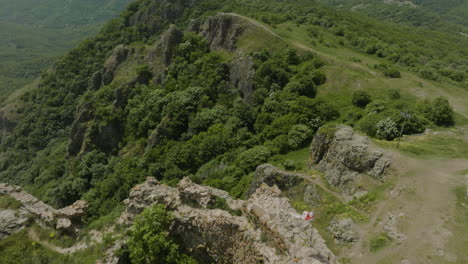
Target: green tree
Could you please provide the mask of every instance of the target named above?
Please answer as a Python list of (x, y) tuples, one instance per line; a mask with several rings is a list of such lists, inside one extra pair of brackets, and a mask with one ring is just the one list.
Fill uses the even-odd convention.
[(300, 124), (292, 127), (288, 134), (288, 142), (289, 146), (293, 149), (296, 149), (306, 144), (311, 140), (313, 135), (313, 131), (308, 127), (305, 125)]
[(137, 216), (131, 230), (128, 245), (131, 261), (135, 264), (193, 264), (197, 263), (194, 259), (180, 253), (178, 245), (170, 239), (169, 228), (172, 223), (173, 219), (172, 213), (168, 212), (163, 205), (158, 204), (147, 208), (141, 214)]
[(360, 91), (355, 91), (352, 96), (352, 103), (356, 106), (363, 108), (364, 108), (372, 101), (370, 96), (366, 91), (358, 90)]
[(435, 124), (439, 126), (449, 126), (454, 124), (454, 113), (452, 108), (449, 103), (447, 98), (443, 97), (438, 97), (432, 103), (427, 102), (424, 111), (425, 117), (431, 121)]

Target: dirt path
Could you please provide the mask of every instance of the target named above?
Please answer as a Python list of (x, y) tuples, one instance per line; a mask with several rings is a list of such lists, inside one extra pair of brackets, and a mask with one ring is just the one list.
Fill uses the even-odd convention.
[(72, 246), (73, 247), (65, 248), (59, 247), (50, 243), (46, 241), (41, 240), (34, 228), (29, 228), (28, 231), (28, 237), (33, 241), (34, 241), (51, 250), (61, 254), (72, 254), (76, 252), (87, 248), (94, 245), (97, 241), (97, 243), (101, 243), (102, 241), (102, 235), (100, 232), (96, 231), (91, 231), (92, 242), (87, 243), (83, 242), (79, 242)]
[[(462, 243), (468, 233), (468, 227), (463, 231), (456, 230), (456, 199), (454, 188), (463, 184), (464, 178), (456, 174), (468, 168), (468, 160), (419, 160), (401, 156), (394, 162), (399, 165), (402, 173), (392, 191), (387, 192), (387, 198), (376, 205), (370, 223), (361, 226), (361, 240), (344, 254), (355, 263), (377, 263), (381, 261), (387, 261), (381, 263), (399, 263), (406, 258), (411, 264), (442, 263), (468, 263), (467, 257), (453, 246)], [(390, 245), (374, 253), (369, 251), (369, 242), (380, 233), (386, 231), (383, 227), (390, 215), (396, 219), (396, 224), (392, 227), (403, 236), (400, 242), (395, 238)]]
[[(292, 41), (284, 38), (279, 35), (269, 27), (252, 18), (243, 16), (235, 13), (228, 13), (231, 15), (239, 17), (258, 27), (259, 27), (273, 36), (297, 48), (309, 51), (311, 51), (326, 59), (332, 63), (334, 63), (337, 61), (331, 55), (324, 53), (313, 48), (300, 42), (296, 41)], [(366, 67), (356, 63), (349, 63), (349, 65), (351, 65), (356, 68), (358, 68), (365, 71), (369, 73), (373, 76), (379, 78), (380, 78), (378, 74), (374, 71), (373, 71)]]

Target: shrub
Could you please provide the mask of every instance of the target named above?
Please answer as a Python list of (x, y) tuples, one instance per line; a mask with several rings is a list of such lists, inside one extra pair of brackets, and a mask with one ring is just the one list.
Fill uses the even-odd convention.
[(378, 100), (377, 100), (370, 103), (366, 106), (366, 111), (370, 114), (377, 114), (381, 113), (386, 110), (387, 106), (385, 102), (386, 101)]
[(391, 67), (383, 71), (383, 73), (386, 77), (393, 78), (401, 78), (401, 76), (400, 72), (395, 68)]
[(146, 84), (150, 81), (153, 76), (152, 72), (149, 70), (148, 66), (141, 66), (136, 69), (137, 77), (139, 83)]
[(425, 117), (431, 121), (435, 124), (439, 126), (449, 126), (454, 124), (454, 113), (447, 99), (443, 97), (437, 97), (432, 103), (428, 102), (424, 110), (423, 110)]
[(361, 108), (365, 108), (371, 101), (371, 98), (369, 94), (365, 91), (360, 90), (355, 92), (354, 92), (352, 96), (352, 104), (356, 106)]
[(398, 135), (399, 131), (398, 130), (397, 125), (391, 118), (387, 117), (376, 124), (376, 135), (378, 139), (392, 140), (399, 136)]
[(141, 214), (137, 216), (130, 232), (130, 236), (127, 244), (132, 263), (139, 264), (145, 264), (150, 263), (159, 264), (170, 264), (189, 263), (193, 264), (197, 263), (195, 260), (179, 252), (178, 245), (170, 239), (169, 228), (173, 220), (173, 216), (172, 213), (168, 212), (163, 205), (158, 204), (145, 209)]
[(247, 171), (251, 171), (255, 169), (256, 167), (257, 166), (262, 164), (266, 162), (271, 155), (271, 153), (269, 149), (263, 146), (257, 146), (248, 150), (247, 150), (240, 154), (237, 160), (237, 164), (242, 168)]
[(401, 98), (400, 92), (396, 89), (391, 89), (388, 91), (388, 95), (391, 100), (397, 100)]
[(401, 74), (400, 73), (396, 67), (385, 64), (378, 64), (374, 66), (374, 68), (382, 72), (384, 76), (391, 78), (401, 78)]
[(366, 134), (371, 137), (375, 137), (377, 133), (377, 124), (381, 119), (382, 118), (378, 115), (372, 114), (371, 115), (367, 115), (359, 121), (357, 125), (359, 130), (360, 130)]
[(378, 250), (386, 246), (391, 242), (391, 238), (389, 237), (387, 233), (383, 233), (378, 236), (378, 237), (371, 240), (370, 245), (370, 250), (373, 252)]
[(304, 125), (299, 124), (292, 127), (288, 134), (288, 142), (289, 146), (293, 149), (297, 149), (305, 144), (309, 143), (313, 135), (313, 131), (308, 127)]
[(431, 80), (437, 80), (438, 78), (438, 77), (437, 73), (432, 70), (427, 68), (424, 68), (420, 70), (419, 73), (423, 78)]

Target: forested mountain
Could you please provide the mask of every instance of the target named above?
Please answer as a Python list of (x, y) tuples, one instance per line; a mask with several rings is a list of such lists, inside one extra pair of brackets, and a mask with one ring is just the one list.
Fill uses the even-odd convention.
[[(465, 26), (457, 20), (467, 15), (455, 12), (464, 4), (454, 1), (443, 10), (430, 1), (414, 3), (423, 6), (430, 16), (451, 16), (450, 24), (431, 23), (422, 28), (411, 20), (401, 20), (405, 25), (390, 23), (379, 14), (369, 16), (309, 0), (136, 0), (116, 18), (109, 21), (95, 34), (61, 57), (49, 68), (41, 74), (40, 79), (17, 91), (0, 105), (0, 182), (22, 186), (0, 185), (0, 197), (0, 208), (10, 212), (3, 215), (27, 219), (17, 225), (26, 229), (0, 241), (0, 263), (92, 263), (107, 258), (108, 250), (124, 263), (176, 263), (252, 263), (248, 242), (240, 246), (228, 244), (241, 232), (252, 237), (275, 263), (310, 263), (288, 253), (297, 244), (312, 250), (303, 253), (318, 263), (399, 263), (403, 257), (449, 263), (468, 260), (464, 247), (468, 231), (464, 227), (464, 186), (460, 187), (468, 155), (468, 144), (464, 130), (468, 124), (468, 38), (454, 31), (444, 32), (443, 27), (450, 25)], [(26, 2), (9, 3), (10, 12), (0, 11), (4, 24), (35, 31), (37, 43), (30, 47), (47, 53), (51, 38), (58, 32), (72, 32), (76, 38), (60, 37), (64, 48), (113, 14), (125, 2), (103, 1), (68, 1), (60, 8), (30, 8)], [(424, 208), (421, 217), (430, 209), (442, 214), (447, 207), (451, 207), (447, 228), (452, 234), (442, 243), (414, 245), (419, 236), (409, 233), (406, 243), (395, 229), (399, 218), (382, 213), (402, 206), (388, 201), (414, 201), (411, 206)], [(313, 208), (319, 216), (313, 227), (304, 222), (300, 224), (312, 237), (301, 237), (302, 233), (292, 227), (299, 237), (280, 236), (284, 230), (263, 216), (269, 213), (256, 208), (262, 194), (251, 196), (262, 182), (269, 184), (276, 181), (283, 192), (268, 189), (278, 206), (290, 205), (300, 213)], [(43, 206), (53, 214), (45, 224), (22, 214), (27, 208), (11, 199), (25, 196), (24, 190), (52, 207)], [(217, 247), (217, 236), (201, 235), (189, 247), (180, 236), (215, 222), (226, 232), (227, 249)], [(348, 239), (336, 234), (333, 223), (355, 221), (359, 228), (360, 242), (354, 247), (341, 243)], [(36, 60), (48, 65), (49, 57), (30, 55), (24, 58), (12, 52), (9, 57), (25, 67)], [(315, 167), (329, 149), (337, 168)], [(440, 182), (431, 178), (430, 169), (453, 178)], [(435, 195), (444, 194), (437, 204), (422, 194), (429, 188)], [(394, 155), (389, 178), (380, 178), (389, 165), (386, 153)], [(299, 217), (279, 211), (275, 221)], [(28, 45), (29, 35), (14, 45), (16, 50)], [(396, 14), (407, 7), (384, 3)], [(262, 168), (269, 168), (270, 177), (261, 178)], [(150, 203), (160, 203), (136, 217)], [(345, 142), (360, 143), (356, 146), (339, 148)], [(232, 257), (241, 255), (250, 261), (238, 262)], [(38, 1), (58, 7), (60, 1)], [(412, 207), (405, 210), (408, 216), (419, 211)], [(81, 212), (82, 201), (87, 201), (86, 211)], [(238, 219), (238, 227), (225, 219)], [(282, 176), (297, 178), (283, 183)], [(84, 242), (83, 250), (72, 246)], [(402, 251), (387, 250), (389, 244)], [(190, 220), (199, 223), (197, 227), (189, 226)], [(317, 149), (309, 150), (312, 139)], [(427, 222), (428, 228), (441, 224)], [(289, 203), (277, 197), (289, 197)]]
[(58, 56), (63, 54), (88, 36), (95, 34), (100, 26), (105, 22), (118, 15), (129, 2), (129, 0), (103, 0), (95, 1), (79, 0), (65, 1), (45, 0), (41, 1), (25, 0), (0, 0), (0, 57), (2, 62), (0, 66), (0, 100), (4, 100), (9, 93), (38, 77), (41, 72), (50, 65)]

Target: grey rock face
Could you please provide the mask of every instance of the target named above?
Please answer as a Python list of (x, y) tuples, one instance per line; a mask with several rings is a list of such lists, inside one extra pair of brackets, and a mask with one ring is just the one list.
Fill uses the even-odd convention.
[(114, 49), (112, 54), (106, 61), (104, 65), (104, 71), (103, 69), (102, 79), (103, 85), (107, 85), (111, 83), (114, 77), (115, 72), (119, 65), (121, 65), (127, 58), (127, 56), (129, 52), (128, 48), (123, 45), (119, 45)]
[(87, 202), (79, 200), (75, 202), (73, 205), (57, 210), (25, 192), (21, 188), (17, 186), (6, 184), (0, 184), (0, 195), (7, 195), (21, 203), (22, 207), (17, 210), (2, 210), (0, 214), (0, 234), (12, 234), (12, 231), (16, 231), (22, 229), (27, 223), (27, 216), (31, 215), (33, 220), (40, 225), (47, 225), (54, 228), (67, 231), (74, 232), (79, 231), (78, 227), (80, 223), (80, 219), (84, 214), (87, 207)]
[(230, 79), (231, 83), (239, 92), (244, 100), (248, 103), (252, 103), (253, 98), (252, 98), (254, 90), (253, 87), (253, 79), (255, 75), (254, 63), (251, 57), (247, 56), (240, 51), (238, 51), (235, 58), (233, 60), (230, 65)]
[(254, 175), (254, 179), (247, 193), (247, 197), (251, 195), (263, 184), (265, 184), (272, 187), (276, 185), (280, 190), (285, 190), (304, 182), (304, 178), (301, 174), (284, 171), (270, 164), (264, 164), (257, 167)]
[(28, 220), (27, 215), (27, 211), (23, 209), (23, 210), (2, 209), (4, 210), (0, 210), (0, 239), (2, 239), (14, 233), (19, 231), (24, 228), (24, 227), (27, 223)]
[(13, 131), (13, 130), (16, 126), (16, 123), (8, 119), (3, 112), (0, 112), (0, 132), (3, 132), (4, 135)]
[(241, 18), (229, 14), (221, 13), (214, 16), (209, 17), (204, 21), (197, 20), (192, 22), (188, 30), (196, 32), (203, 36), (209, 44), (211, 49), (214, 50), (224, 49), (227, 50), (232, 51), (236, 49), (236, 44), (238, 36), (242, 33)]
[(346, 219), (333, 219), (327, 229), (330, 231), (335, 239), (341, 242), (354, 242), (358, 240), (358, 234), (352, 230), (353, 223), (352, 219), (348, 218), (344, 218)]
[(395, 214), (388, 213), (384, 220), (380, 223), (383, 225), (383, 228), (391, 239), (401, 242), (405, 240), (406, 240), (406, 236), (399, 231), (398, 228), (398, 218)]
[[(261, 185), (252, 195), (249, 200), (236, 200), (223, 191), (208, 187), (195, 184), (188, 179), (182, 180), (176, 189), (160, 184), (153, 178), (148, 178), (146, 182), (133, 188), (129, 197), (125, 202), (127, 209), (120, 219), (120, 223), (131, 224), (136, 215), (152, 204), (158, 203), (166, 205), (168, 209), (173, 211), (175, 219), (170, 232), (182, 242), (181, 247), (190, 252), (200, 261), (206, 261), (216, 263), (305, 263), (317, 264), (322, 263), (338, 263), (334, 255), (327, 247), (315, 228), (308, 222), (296, 217), (297, 213), (290, 205), (288, 199), (280, 196), (281, 192), (278, 188)], [(226, 208), (214, 208), (209, 204), (215, 199), (226, 201)], [(111, 251), (106, 258), (107, 263), (118, 263), (119, 259)]]
[(162, 54), (162, 60), (165, 66), (169, 65), (173, 56), (174, 50), (177, 45), (181, 42), (183, 37), (183, 33), (173, 25), (171, 25), (169, 29), (161, 35), (161, 42), (160, 47)]
[(391, 157), (375, 146), (372, 143), (367, 137), (356, 134), (350, 126), (338, 126), (334, 134), (331, 135), (319, 132), (315, 135), (311, 148), (311, 164), (318, 164), (317, 168), (325, 173), (325, 177), (330, 184), (339, 188), (346, 194), (350, 195), (358, 191), (357, 184), (363, 173), (371, 176), (376, 179), (382, 179), (391, 163)]
[(149, 30), (151, 34), (159, 33), (168, 24), (172, 24), (176, 23), (178, 19), (182, 17), (184, 14), (185, 9), (197, 3), (200, 0), (192, 0), (188, 1), (184, 0), (161, 0), (157, 1), (142, 2), (147, 6), (138, 9), (138, 11), (128, 19), (129, 26), (144, 25)]
[(317, 206), (321, 203), (321, 199), (317, 189), (316, 185), (312, 183), (309, 183), (306, 187), (303, 197), (304, 202), (305, 202), (311, 206), (313, 207)]

